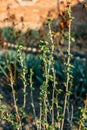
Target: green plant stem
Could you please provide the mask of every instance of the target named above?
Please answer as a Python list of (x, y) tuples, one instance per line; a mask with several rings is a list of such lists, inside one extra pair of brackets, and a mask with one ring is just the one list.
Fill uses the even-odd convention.
[(23, 72), (23, 76), (21, 77), (25, 80), (23, 81), (24, 89), (23, 88), (24, 97), (23, 108), (25, 108), (26, 104), (26, 94), (27, 96), (26, 91), (27, 84), (26, 83), (26, 79), (25, 74), (26, 76), (25, 69)]
[[(57, 99), (56, 103), (57, 113), (57, 119), (59, 117), (59, 113), (58, 106), (59, 106), (58, 101), (58, 94), (56, 94), (56, 99)], [(60, 121), (58, 119), (57, 126), (59, 130), (60, 130)]]
[(23, 100), (23, 108), (27, 107), (26, 106), (26, 95), (27, 97), (26, 91), (27, 85), (26, 76), (26, 72), (27, 68), (24, 64), (25, 59), (25, 55), (23, 56), (22, 52), (23, 46), (19, 45), (21, 46), (16, 47), (19, 48), (17, 50), (17, 54), (20, 61), (20, 64), (22, 68), (22, 72), (21, 77), (23, 81), (23, 87), (24, 85), (23, 90), (23, 97), (24, 95)]
[[(47, 124), (47, 93), (48, 81), (48, 77), (49, 79), (48, 74), (48, 70), (47, 63), (44, 63), (45, 67), (46, 78), (45, 85), (44, 100), (44, 120)], [(44, 130), (46, 129), (44, 124)]]
[(53, 86), (52, 99), (52, 125), (54, 125), (54, 99), (55, 85), (55, 72), (53, 64), (54, 58), (53, 57), (54, 47), (54, 43), (52, 35), (51, 27), (49, 23), (49, 31), (50, 39), (52, 46), (51, 54), (49, 55), (51, 55), (51, 59), (50, 60), (52, 61), (50, 61), (52, 65), (53, 79)]
[(23, 89), (24, 96), (23, 101), (23, 108), (25, 108), (26, 104), (26, 86), (27, 88), (26, 79), (26, 68), (23, 63), (25, 58), (22, 58), (22, 52), (21, 51), (22, 47), (20, 50), (20, 63), (23, 70), (22, 73), (21, 78), (22, 76), (23, 84), (24, 88)]
[[(66, 88), (66, 92), (64, 102), (63, 116), (61, 127), (61, 130), (63, 130), (64, 124), (65, 115), (66, 111), (67, 102), (68, 94), (67, 93), (69, 89), (70, 73), (70, 65), (69, 67), (70, 63), (70, 58), (71, 52), (70, 54), (71, 44), (71, 19), (69, 19), (69, 31), (68, 35), (69, 33), (68, 38), (69, 38), (68, 41), (68, 52), (67, 65), (67, 75)], [(69, 11), (71, 11), (71, 4), (69, 4)], [(69, 14), (69, 18), (71, 18), (71, 12), (67, 13)]]
[(53, 86), (52, 99), (52, 125), (54, 125), (54, 96), (56, 84), (56, 80), (54, 67), (52, 68), (53, 74)]
[(81, 125), (80, 123), (79, 128), (78, 130), (81, 130)]
[(14, 81), (12, 73), (11, 66), (8, 66), (10, 77), (10, 86), (12, 90), (13, 99), (15, 111), (16, 111), (16, 121), (17, 119), (19, 123), (19, 127), (18, 130), (22, 130), (22, 126), (21, 119), (19, 113), (17, 104), (16, 99), (14, 87)]
[[(52, 35), (51, 27), (50, 23), (48, 24), (49, 32), (50, 40), (53, 45), (54, 43)], [(53, 47), (53, 49), (54, 49), (54, 48)]]
[[(52, 97), (52, 125), (54, 125), (54, 96), (56, 84), (55, 70), (54, 67), (54, 59), (53, 55), (55, 48), (54, 40), (53, 40), (51, 28), (50, 22), (48, 25), (49, 29), (49, 35), (51, 43), (51, 48), (50, 55), (51, 59), (50, 60), (50, 67), (49, 68), (52, 69), (53, 77), (53, 84)], [(53, 68), (51, 68), (51, 67), (52, 67)]]

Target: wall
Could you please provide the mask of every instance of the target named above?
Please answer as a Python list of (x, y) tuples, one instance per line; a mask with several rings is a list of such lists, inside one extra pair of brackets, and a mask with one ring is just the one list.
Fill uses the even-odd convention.
[[(7, 12), (7, 8), (9, 5), (9, 9), (10, 15), (14, 14), (16, 19), (15, 20), (16, 24), (16, 28), (17, 28), (21, 29), (22, 25), (19, 18), (24, 17), (24, 21), (25, 29), (24, 27), (25, 31), (27, 28), (40, 29), (38, 28), (42, 27), (43, 23), (46, 21), (48, 14), (49, 10), (51, 12), (51, 16), (53, 20), (54, 19), (58, 18), (58, 0), (35, 0), (32, 2), (31, 2), (27, 0), (23, 1), (25, 0), (0, 0), (0, 27), (7, 26), (7, 25), (11, 25), (11, 23), (6, 21), (3, 24), (3, 21), (6, 17), (7, 19), (8, 10)], [(87, 11), (83, 10), (82, 9), (82, 5), (77, 5), (78, 1), (79, 0), (73, 0), (73, 2), (72, 2), (74, 7), (73, 10), (73, 15), (77, 18), (74, 20), (77, 20), (76, 23), (78, 22), (87, 21), (87, 16), (86, 18), (87, 12)], [(64, 6), (62, 5), (59, 6), (60, 10), (64, 10)], [(66, 0), (64, 0), (64, 1), (66, 5)], [(82, 19), (82, 21), (79, 20)], [(77, 6), (74, 6), (75, 5)]]

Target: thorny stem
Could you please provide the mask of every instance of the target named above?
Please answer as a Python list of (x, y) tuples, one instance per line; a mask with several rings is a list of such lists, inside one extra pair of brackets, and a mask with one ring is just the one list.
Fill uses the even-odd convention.
[[(45, 68), (46, 78), (45, 87), (44, 100), (44, 120), (47, 124), (47, 93), (48, 81), (48, 77), (49, 79), (48, 74), (48, 70), (47, 63), (45, 63)], [(46, 129), (46, 126), (44, 124), (44, 130)]]
[(53, 53), (55, 48), (55, 47), (52, 35), (51, 26), (52, 25), (48, 24), (49, 30), (49, 34), (51, 43), (51, 47), (52, 51), (51, 50), (52, 56), (52, 57), (51, 57), (53, 61)]
[(26, 95), (27, 97), (26, 90), (27, 86), (26, 75), (26, 66), (24, 66), (24, 63), (25, 57), (21, 57), (24, 55), (22, 55), (22, 51), (23, 47), (21, 46), (19, 46), (17, 52), (18, 50), (18, 55), (20, 60), (20, 64), (22, 68), (22, 72), (21, 77), (23, 81), (23, 87), (24, 85), (23, 92), (24, 96), (23, 101), (23, 108), (25, 108), (26, 104)]
[(55, 79), (56, 81), (55, 72), (54, 68), (52, 68), (53, 72), (53, 76), (54, 80), (53, 78), (54, 83), (53, 81), (53, 86), (52, 99), (52, 125), (54, 125), (54, 96), (56, 84)]
[(64, 124), (64, 120), (66, 111), (67, 101), (68, 96), (67, 93), (69, 88), (70, 74), (70, 66), (69, 68), (70, 60), (70, 56), (71, 52), (70, 54), (71, 44), (71, 21), (70, 17), (71, 19), (71, 2), (69, 5), (69, 9), (68, 9), (70, 12), (68, 13), (69, 15), (69, 32), (68, 39), (69, 37), (68, 42), (68, 53), (67, 66), (67, 76), (66, 87), (66, 91), (64, 103), (63, 116), (61, 127), (61, 130), (63, 130)]
[(26, 79), (25, 75), (26, 75), (24, 71), (23, 72), (23, 76), (24, 82), (23, 80), (24, 90), (23, 88), (24, 95), (24, 99), (23, 108), (25, 108), (26, 104), (26, 94), (27, 96), (26, 91), (26, 87), (27, 87), (26, 83)]
[(78, 130), (81, 130), (81, 126), (82, 126), (80, 123), (79, 128)]
[[(59, 117), (59, 112), (58, 107), (59, 105), (57, 101), (56, 103), (57, 113), (57, 117)], [(58, 121), (57, 124), (58, 129), (60, 129), (60, 121)], [(58, 99), (58, 94), (56, 94), (56, 99)]]
[(24, 97), (23, 101), (24, 99), (23, 104), (23, 108), (25, 108), (26, 104), (26, 86), (27, 88), (26, 81), (26, 76), (25, 78), (26, 73), (25, 72), (26, 70), (23, 63), (24, 61), (22, 60), (24, 60), (21, 56), (21, 49), (20, 52), (20, 60), (21, 66), (23, 70), (21, 77), (22, 76), (24, 88), (23, 89)]
[(49, 51), (47, 47), (48, 46), (48, 42), (45, 42), (45, 43), (44, 47), (42, 43), (41, 48), (43, 52), (43, 54), (41, 58), (43, 60), (44, 66), (44, 75), (43, 75), (45, 79), (45, 80), (42, 85), (41, 87), (41, 91), (40, 95), (41, 93), (40, 107), (40, 122), (41, 120), (40, 125), (40, 130), (41, 128), (41, 124), (43, 128), (43, 130), (47, 130), (46, 129), (48, 126), (47, 118), (48, 110), (48, 95), (47, 97), (48, 92), (48, 88), (49, 76), (50, 66), (49, 57), (47, 55), (48, 50)]
[(14, 87), (14, 80), (11, 68), (10, 64), (8, 67), (10, 76), (10, 84), (12, 91), (13, 98), (14, 106), (16, 113), (16, 119), (19, 123), (20, 128), (18, 128), (18, 130), (22, 130), (22, 125), (21, 120), (18, 109), (16, 99)]
[(48, 24), (49, 29), (49, 33), (51, 44), (51, 48), (52, 46), (51, 51), (51, 55), (50, 53), (51, 57), (50, 61), (52, 66), (50, 67), (52, 67), (53, 79), (53, 85), (52, 98), (52, 125), (54, 125), (54, 96), (56, 84), (56, 79), (55, 75), (54, 62), (53, 54), (55, 49), (55, 45), (53, 40), (51, 28), (50, 24)]
[(52, 37), (52, 33), (50, 23), (48, 24), (49, 30), (49, 34), (52, 45), (54, 42)]

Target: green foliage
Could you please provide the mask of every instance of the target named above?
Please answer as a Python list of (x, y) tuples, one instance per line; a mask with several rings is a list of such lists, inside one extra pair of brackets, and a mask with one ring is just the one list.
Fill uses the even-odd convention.
[(39, 37), (39, 32), (32, 29), (30, 29), (29, 31), (30, 37), (31, 35), (34, 39), (38, 39)]
[(15, 43), (15, 42), (17, 38), (16, 29), (10, 27), (7, 27), (3, 28), (2, 32), (3, 30), (4, 40), (8, 42), (8, 41), (14, 43)]
[[(67, 57), (63, 59), (61, 57), (57, 60), (54, 59), (54, 54), (56, 50), (55, 47), (55, 43), (53, 38), (54, 32), (52, 32), (51, 27), (51, 23), (52, 23), (51, 19), (48, 19), (46, 23), (47, 24), (49, 29), (48, 34), (48, 40), (40, 40), (39, 46), (41, 53), (38, 57), (32, 54), (26, 54), (21, 50), (23, 50), (23, 46), (26, 40), (26, 34), (21, 31), (17, 32), (15, 28), (7, 27), (8, 28), (3, 28), (3, 33), (5, 40), (5, 41), (9, 41), (13, 43), (17, 43), (18, 44), (17, 49), (17, 51), (8, 51), (0, 55), (0, 73), (1, 79), (3, 75), (5, 77), (7, 82), (11, 89), (11, 93), (13, 102), (9, 105), (4, 103), (4, 96), (2, 86), (0, 88), (2, 94), (0, 94), (0, 120), (4, 120), (11, 124), (12, 125), (12, 129), (17, 130), (22, 130), (22, 129), (25, 124), (24, 119), (27, 120), (28, 117), (30, 122), (30, 118), (27, 115), (27, 109), (31, 110), (30, 109), (30, 107), (32, 107), (35, 123), (34, 123), (37, 130), (61, 130), (65, 129), (64, 127), (65, 121), (67, 121), (69, 126), (73, 129), (74, 119), (74, 113), (76, 114), (75, 109), (74, 111), (73, 104), (75, 103), (71, 103), (73, 95), (80, 95), (85, 94), (86, 96), (87, 90), (87, 59), (82, 61), (81, 60), (83, 59), (73, 59), (73, 57), (71, 53), (71, 42), (75, 42), (75, 40), (71, 31), (71, 23), (73, 19), (71, 15), (72, 11), (71, 10), (71, 3), (69, 3), (69, 7), (66, 13), (67, 13), (69, 22), (69, 26), (67, 32), (65, 29), (64, 37), (67, 43)], [(81, 109), (80, 107), (79, 114), (75, 117), (75, 121), (78, 120), (78, 124), (79, 130), (86, 130), (87, 124), (86, 126), (87, 116), (87, 103), (85, 99), (84, 105), (83, 107), (80, 103)], [(32, 29), (31, 29), (26, 32), (30, 35), (29, 36), (36, 40), (39, 38), (39, 32)], [(20, 86), (20, 90), (15, 90), (15, 86), (16, 82), (20, 79), (22, 86)], [(11, 106), (13, 103), (13, 108), (11, 109), (15, 111), (12, 114), (8, 106)], [(21, 102), (20, 102), (18, 97), (19, 91), (21, 92), (20, 99), (21, 97)], [(36, 100), (39, 100), (38, 101), (37, 105), (38, 107), (38, 115), (37, 113)], [(37, 99), (36, 98), (35, 100), (36, 96), (37, 94)], [(29, 105), (31, 106), (27, 106), (27, 104)]]
[(73, 91), (75, 91), (79, 93), (77, 94), (87, 93), (87, 87), (86, 89), (87, 83), (87, 65), (86, 67), (87, 61), (83, 61), (83, 62), (77, 59), (78, 60), (75, 60), (73, 64), (74, 64), (75, 67), (73, 69), (73, 75), (74, 79), (73, 86)]

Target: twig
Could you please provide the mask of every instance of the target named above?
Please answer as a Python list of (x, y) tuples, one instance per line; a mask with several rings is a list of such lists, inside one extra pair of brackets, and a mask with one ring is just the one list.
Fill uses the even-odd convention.
[(68, 94), (67, 93), (69, 88), (70, 74), (70, 65), (69, 67), (70, 63), (70, 59), (71, 55), (70, 56), (71, 52), (70, 54), (71, 44), (71, 2), (69, 5), (69, 10), (68, 8), (69, 12), (68, 15), (69, 13), (69, 34), (68, 38), (69, 36), (68, 43), (68, 53), (67, 66), (67, 76), (66, 87), (66, 91), (64, 103), (63, 116), (61, 127), (61, 130), (63, 130), (64, 124), (65, 115), (66, 111), (67, 102)]

